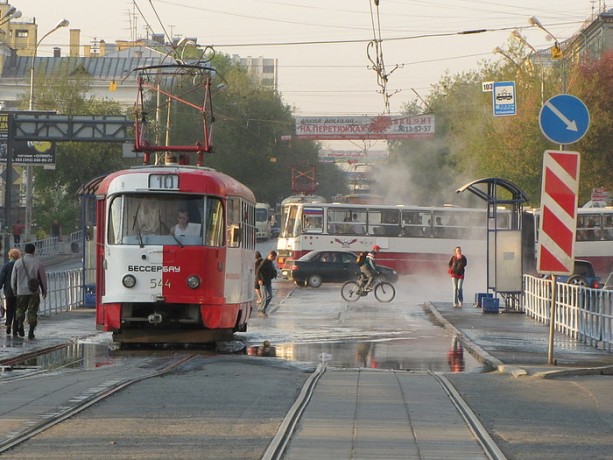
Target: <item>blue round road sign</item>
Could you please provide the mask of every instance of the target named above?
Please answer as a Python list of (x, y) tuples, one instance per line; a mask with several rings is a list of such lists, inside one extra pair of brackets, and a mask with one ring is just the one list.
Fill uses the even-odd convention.
[(590, 121), (590, 117), (589, 112), (586, 106), (581, 100), (574, 96), (566, 94), (561, 94), (553, 97), (546, 101), (541, 109), (539, 117), (539, 122), (541, 130), (546, 138), (555, 143), (560, 144), (570, 144), (578, 141), (585, 135), (589, 127)]

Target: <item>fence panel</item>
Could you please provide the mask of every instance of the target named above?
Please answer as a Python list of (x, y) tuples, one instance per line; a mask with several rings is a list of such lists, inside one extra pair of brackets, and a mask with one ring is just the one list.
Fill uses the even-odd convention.
[[(556, 317), (556, 330), (576, 339), (595, 348), (601, 347), (608, 351), (613, 351), (613, 291), (608, 290), (596, 289), (562, 283), (557, 283), (555, 311)], [(549, 324), (551, 304), (551, 280), (536, 277), (529, 275), (524, 275), (524, 284), (523, 307), (525, 314), (543, 323)]]

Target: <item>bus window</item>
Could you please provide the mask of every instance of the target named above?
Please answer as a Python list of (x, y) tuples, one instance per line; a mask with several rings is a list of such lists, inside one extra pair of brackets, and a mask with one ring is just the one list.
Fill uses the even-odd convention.
[(353, 210), (347, 218), (345, 225), (346, 227), (347, 233), (353, 234), (362, 235), (366, 234), (366, 230), (367, 214), (366, 210)]
[(602, 235), (602, 239), (605, 240), (613, 240), (613, 217), (611, 216), (606, 216), (606, 218), (604, 218), (604, 222)]
[(400, 236), (413, 237), (421, 237), (430, 236), (431, 213), (428, 211), (401, 211), (401, 217), (402, 225)]
[(391, 237), (400, 235), (399, 216), (399, 210), (369, 210), (368, 214), (369, 234), (381, 236), (389, 236)]
[(303, 223), (302, 225), (304, 233), (323, 233), (323, 208), (309, 208), (305, 207), (303, 210)]

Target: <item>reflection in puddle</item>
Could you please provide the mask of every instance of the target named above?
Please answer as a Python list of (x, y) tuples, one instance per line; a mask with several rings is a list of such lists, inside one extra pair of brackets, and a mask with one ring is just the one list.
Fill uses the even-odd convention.
[(22, 361), (16, 363), (4, 370), (32, 369), (45, 370), (50, 370), (63, 368), (82, 369), (93, 369), (114, 364), (114, 360), (111, 356), (108, 344), (76, 342), (67, 345), (39, 355), (28, 357)]
[(481, 370), (483, 366), (468, 353), (464, 353), (459, 342), (449, 348), (440, 350), (434, 350), (430, 347), (415, 346), (414, 341), (400, 339), (383, 341), (361, 341), (291, 344), (276, 344), (276, 357), (292, 361), (313, 362), (319, 362), (322, 356), (326, 356), (329, 366), (340, 368), (365, 368), (416, 371), (451, 372), (472, 371)]

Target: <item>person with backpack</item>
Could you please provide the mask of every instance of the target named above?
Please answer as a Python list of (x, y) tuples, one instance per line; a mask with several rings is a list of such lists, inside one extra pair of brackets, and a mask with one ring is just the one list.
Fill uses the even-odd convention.
[(274, 262), (277, 256), (277, 251), (271, 250), (268, 255), (258, 266), (256, 270), (256, 279), (261, 288), (263, 288), (262, 295), (264, 298), (264, 304), (258, 311), (261, 316), (267, 316), (267, 309), (272, 299), (273, 292), (272, 291), (272, 280), (277, 277), (277, 271)]
[(380, 246), (374, 245), (371, 251), (367, 253), (365, 257), (360, 260), (361, 254), (358, 258), (358, 265), (360, 266), (360, 270), (363, 275), (367, 280), (363, 290), (368, 291), (366, 292), (372, 291), (372, 286), (374, 279), (378, 272), (375, 259), (377, 254), (380, 250)]

